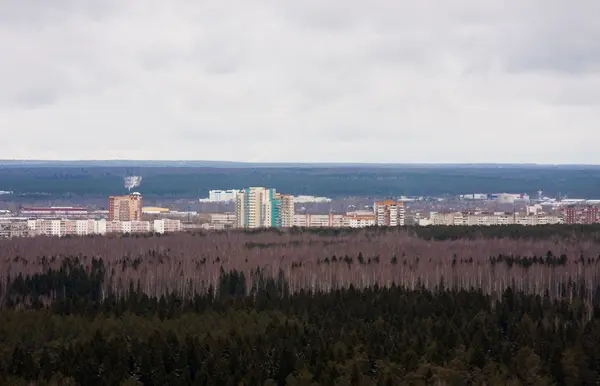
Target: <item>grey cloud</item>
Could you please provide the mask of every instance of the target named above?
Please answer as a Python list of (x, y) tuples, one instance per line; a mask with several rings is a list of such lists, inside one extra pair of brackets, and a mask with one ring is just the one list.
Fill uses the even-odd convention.
[(17, 106), (21, 106), (27, 108), (34, 108), (48, 105), (52, 105), (57, 99), (57, 94), (55, 90), (39, 88), (37, 89), (27, 89), (16, 95), (13, 101)]
[[(3, 151), (3, 157), (96, 158), (224, 159), (278, 161), (445, 162), (600, 162), (593, 144), (600, 140), (599, 25), (595, 20), (600, 4), (593, 0), (534, 0), (526, 2), (459, 0), (453, 2), (388, 0), (306, 1), (131, 1), (53, 0), (0, 1), (0, 132), (5, 134), (9, 126), (13, 144)], [(54, 137), (73, 138), (68, 149), (52, 142)], [(565, 136), (570, 136), (572, 148), (563, 147)], [(113, 142), (110, 135), (118, 135), (124, 141)]]
[(539, 8), (530, 7), (527, 14), (532, 22), (527, 30), (522, 27), (513, 31), (508, 31), (508, 53), (506, 62), (509, 71), (537, 72), (544, 71), (573, 74), (582, 73), (600, 73), (600, 49), (598, 43), (600, 39), (600, 29), (597, 19), (600, 14), (600, 3), (596, 1), (580, 0), (573, 2), (565, 2), (557, 0), (553, 0), (546, 3), (541, 3)]
[(508, 64), (509, 71), (520, 72), (527, 72), (548, 71), (571, 74), (586, 73), (600, 73), (600, 47), (598, 44), (600, 37), (592, 43), (586, 44), (581, 44), (575, 41), (560, 45), (553, 42), (546, 42), (545, 47), (538, 47), (514, 57)]
[(105, 20), (119, 12), (119, 6), (120, 2), (116, 0), (106, 0), (102, 1), (88, 0), (53, 0), (51, 4), (43, 0), (23, 0), (15, 1), (5, 0), (0, 3), (0, 23), (3, 25), (9, 25), (13, 28), (33, 29), (41, 27), (48, 24), (52, 25), (59, 24), (66, 19), (75, 18), (83, 18), (93, 21), (100, 21)]

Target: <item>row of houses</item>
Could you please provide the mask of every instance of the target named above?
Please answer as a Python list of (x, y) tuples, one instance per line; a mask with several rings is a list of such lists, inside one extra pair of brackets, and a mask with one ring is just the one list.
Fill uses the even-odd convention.
[(177, 232), (182, 230), (182, 225), (180, 220), (168, 219), (159, 219), (151, 221), (114, 221), (87, 219), (75, 220), (77, 219), (37, 219), (17, 218), (7, 219), (0, 220), (0, 237), (6, 238), (15, 237), (24, 237), (42, 235), (52, 236), (81, 235), (117, 233), (164, 233)]

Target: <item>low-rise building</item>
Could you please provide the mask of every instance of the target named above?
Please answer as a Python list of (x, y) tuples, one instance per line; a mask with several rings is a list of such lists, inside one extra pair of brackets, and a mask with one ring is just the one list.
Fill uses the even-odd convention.
[(199, 224), (200, 229), (211, 230), (224, 230), (229, 228), (231, 228), (222, 223), (205, 223), (200, 225)]
[(589, 205), (581, 206), (571, 205), (563, 209), (564, 222), (567, 224), (592, 224), (600, 222), (600, 212), (598, 206)]
[(222, 213), (212, 213), (209, 215), (210, 221), (210, 223), (217, 224), (234, 225), (236, 220), (236, 216), (235, 212), (226, 212)]
[(88, 219), (77, 220), (67, 219), (36, 219), (18, 218), (8, 219), (4, 218), (0, 220), (0, 237), (27, 236), (43, 235), (59, 237), (70, 235), (78, 235), (80, 236), (92, 234), (123, 233), (148, 233), (153, 231), (159, 233), (177, 232), (182, 230), (181, 220), (171, 219), (162, 219), (151, 222), (147, 221), (112, 221)]
[(429, 220), (420, 222), (422, 224), (454, 226), (480, 226), (503, 225), (523, 225), (528, 226), (552, 224), (558, 224), (563, 223), (563, 218), (559, 216), (542, 213), (538, 214), (516, 213), (509, 213), (497, 212), (493, 213), (479, 212), (468, 213), (456, 212), (431, 212)]
[(338, 214), (295, 214), (293, 220), (293, 226), (298, 227), (342, 227), (343, 223), (344, 215)]
[(20, 215), (24, 217), (35, 218), (77, 218), (86, 217), (90, 214), (86, 208), (78, 207), (24, 207), (19, 210)]
[(154, 207), (143, 207), (142, 209), (142, 213), (145, 214), (155, 215), (168, 214), (170, 210), (168, 208)]
[(24, 237), (28, 237), (32, 235), (29, 229), (28, 224), (26, 219), (22, 218), (0, 218), (0, 238)]
[(161, 233), (161, 234), (165, 233), (178, 232), (182, 230), (182, 225), (180, 220), (168, 219), (161, 219), (159, 220), (154, 220), (153, 225), (153, 231), (156, 233)]
[(343, 218), (343, 222), (342, 223), (344, 227), (359, 228), (367, 227), (376, 225), (376, 216), (372, 212), (364, 211), (357, 211), (355, 212), (350, 212), (346, 214)]
[(306, 195), (300, 195), (294, 197), (294, 202), (297, 203), (325, 203), (333, 201), (329, 198), (325, 197), (321, 197)]

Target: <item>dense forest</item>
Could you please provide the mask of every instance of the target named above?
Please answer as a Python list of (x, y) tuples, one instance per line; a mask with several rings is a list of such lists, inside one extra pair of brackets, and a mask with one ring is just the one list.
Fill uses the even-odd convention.
[(0, 240), (0, 281), (19, 274), (31, 275), (60, 267), (66, 257), (75, 259), (89, 268), (93, 259), (102, 259), (104, 266), (103, 291), (111, 289), (119, 293), (127, 292), (131, 280), (139, 282), (142, 290), (150, 296), (160, 296), (173, 291), (184, 296), (188, 293), (204, 292), (217, 284), (221, 270), (242, 272), (247, 276), (258, 267), (272, 277), (283, 271), (292, 293), (302, 289), (327, 291), (352, 285), (359, 288), (375, 285), (386, 286), (392, 283), (414, 289), (419, 279), (429, 290), (442, 281), (453, 289), (467, 289), (473, 286), (496, 296), (508, 287), (542, 295), (547, 289), (553, 297), (559, 294), (561, 281), (583, 279), (591, 291), (600, 281), (600, 226), (572, 226), (562, 225), (534, 227), (510, 226), (486, 227), (437, 227), (345, 229), (301, 229), (180, 233), (165, 235), (120, 235), (53, 238), (45, 237)]
[[(35, 196), (50, 198), (81, 197), (102, 197), (126, 192), (122, 185), (122, 177), (131, 173), (144, 177), (139, 189), (145, 197), (188, 198), (207, 197), (210, 189), (243, 188), (249, 186), (267, 186), (275, 188), (282, 192), (298, 195), (305, 194), (332, 197), (382, 197), (406, 195), (425, 196), (453, 195), (478, 192), (489, 193), (510, 192), (535, 194), (540, 188), (550, 197), (559, 194), (580, 198), (600, 198), (600, 167), (584, 166), (544, 166), (528, 165), (495, 167), (474, 165), (466, 166), (420, 165), (375, 166), (269, 167), (159, 167), (155, 166), (125, 167), (95, 167), (85, 166), (45, 167), (33, 166), (0, 166), (0, 190), (14, 191), (18, 200), (23, 194), (28, 199)], [(233, 187), (230, 181), (237, 181)]]
[(0, 241), (1, 286), (0, 296), (0, 385), (479, 385), (596, 385), (600, 380), (600, 226), (549, 226), (545, 227), (437, 227), (409, 229), (305, 229), (215, 232), (159, 235), (15, 239)]

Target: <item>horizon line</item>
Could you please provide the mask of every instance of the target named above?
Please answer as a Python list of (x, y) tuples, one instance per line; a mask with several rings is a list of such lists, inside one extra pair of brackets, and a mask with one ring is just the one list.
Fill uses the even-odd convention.
[(171, 164), (178, 163), (238, 164), (247, 165), (354, 165), (374, 166), (383, 165), (463, 165), (522, 166), (600, 166), (600, 164), (590, 163), (561, 163), (539, 162), (363, 162), (341, 161), (314, 161), (310, 162), (304, 161), (232, 161), (228, 160), (174, 159), (163, 160), (159, 159), (0, 159), (0, 165), (20, 163), (26, 164), (39, 163), (56, 163), (60, 164), (69, 163), (167, 163)]

